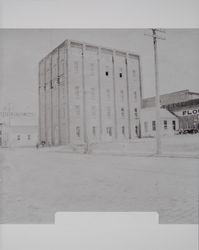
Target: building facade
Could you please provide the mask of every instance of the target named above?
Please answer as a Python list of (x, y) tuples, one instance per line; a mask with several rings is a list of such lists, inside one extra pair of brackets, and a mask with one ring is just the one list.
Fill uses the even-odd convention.
[(140, 59), (138, 55), (79, 42), (66, 40), (43, 59), (39, 62), (39, 141), (44, 142), (48, 145), (82, 144), (89, 143), (95, 143), (109, 141), (126, 141), (131, 140), (139, 136), (140, 126), (141, 94), (141, 82)]
[(169, 111), (173, 113), (178, 117), (179, 123), (179, 129), (182, 131), (190, 130), (195, 129), (193, 130), (199, 131), (199, 98), (197, 99), (191, 99), (187, 101), (171, 104), (165, 105), (165, 106)]
[[(160, 108), (161, 121), (162, 127), (161, 125), (162, 134), (166, 135), (170, 135), (175, 134), (176, 129), (177, 130), (181, 131), (194, 129), (199, 130), (199, 93), (191, 92), (188, 90), (179, 91), (162, 95), (160, 97), (161, 110)], [(155, 136), (155, 119), (156, 121), (155, 112), (155, 97), (149, 97), (151, 98), (146, 98), (142, 100), (142, 115), (141, 113), (142, 135), (145, 136)], [(148, 122), (150, 125), (147, 125)], [(149, 130), (148, 127), (149, 126)]]
[(36, 116), (34, 113), (26, 112), (1, 111), (0, 111), (0, 147), (24, 147), (33, 146), (35, 147), (38, 142), (38, 126), (36, 122)]
[[(146, 108), (142, 109), (141, 114), (141, 131), (142, 137), (155, 137), (156, 135), (156, 111), (155, 107), (148, 107), (150, 108)], [(179, 127), (179, 121), (177, 117), (166, 109), (162, 109), (161, 107), (160, 112), (160, 117), (161, 131), (161, 135), (164, 136), (169, 136), (173, 135), (178, 131)]]

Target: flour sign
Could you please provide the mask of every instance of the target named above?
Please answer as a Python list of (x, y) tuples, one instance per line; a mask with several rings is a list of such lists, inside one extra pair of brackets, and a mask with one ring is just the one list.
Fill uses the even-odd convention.
[(182, 116), (196, 115), (199, 114), (199, 108), (197, 108), (195, 109), (183, 110), (182, 112)]

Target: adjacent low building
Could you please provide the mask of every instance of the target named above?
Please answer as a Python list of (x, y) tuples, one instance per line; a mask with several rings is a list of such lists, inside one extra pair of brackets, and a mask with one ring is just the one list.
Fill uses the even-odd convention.
[[(156, 135), (156, 111), (155, 107), (148, 107), (150, 108), (146, 108), (142, 109), (141, 114), (141, 133), (142, 137), (155, 137)], [(174, 135), (179, 128), (179, 123), (178, 118), (166, 109), (162, 109), (161, 107), (160, 112), (160, 118), (161, 130), (161, 134), (164, 136), (169, 136)]]
[(34, 113), (26, 112), (19, 112), (1, 111), (0, 114), (0, 147), (26, 147), (35, 146), (38, 142), (38, 129), (36, 117)]
[[(199, 129), (199, 93), (191, 92), (188, 90), (179, 91), (162, 95), (160, 97), (160, 101), (161, 107), (160, 111), (161, 123), (161, 127), (162, 135), (172, 135), (176, 133), (176, 131), (182, 130), (182, 131), (190, 129)], [(156, 126), (156, 122), (155, 97), (151, 97), (149, 98), (145, 98), (142, 100), (141, 123), (141, 129), (143, 137), (148, 136), (155, 136)]]
[(164, 105), (165, 108), (177, 116), (179, 121), (179, 129), (182, 131), (186, 131), (194, 129), (194, 130), (199, 131), (199, 98), (197, 99), (193, 99), (177, 103), (172, 104)]
[(66, 40), (40, 61), (39, 66), (39, 141), (49, 145), (79, 144), (118, 141), (129, 141), (140, 136), (140, 122), (141, 100), (142, 97), (141, 84), (140, 60), (139, 56), (132, 53), (69, 40)]

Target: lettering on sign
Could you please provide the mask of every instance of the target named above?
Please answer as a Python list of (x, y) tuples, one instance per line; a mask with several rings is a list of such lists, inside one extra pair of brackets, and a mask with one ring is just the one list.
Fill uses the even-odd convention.
[(195, 115), (199, 114), (199, 108), (191, 110), (183, 110), (182, 113), (183, 116), (194, 115)]

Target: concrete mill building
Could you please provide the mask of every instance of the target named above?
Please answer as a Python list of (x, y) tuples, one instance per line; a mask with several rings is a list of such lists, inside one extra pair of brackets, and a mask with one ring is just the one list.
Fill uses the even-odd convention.
[(39, 142), (43, 141), (48, 145), (55, 145), (78, 144), (93, 143), (113, 141), (128, 141), (140, 136), (140, 116), (142, 92), (141, 89), (141, 82), (140, 59), (138, 55), (113, 49), (106, 48), (74, 41), (66, 40), (40, 61), (39, 66)]

